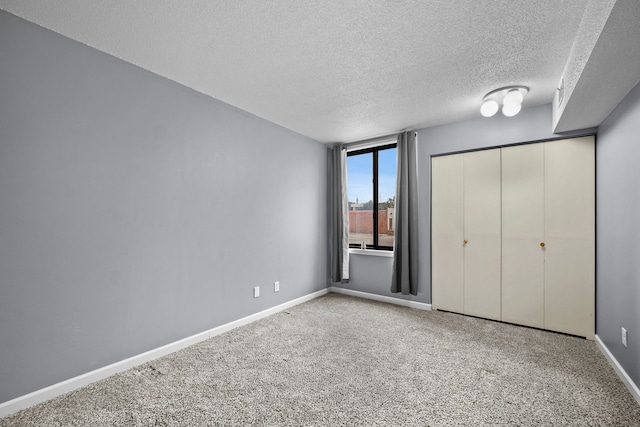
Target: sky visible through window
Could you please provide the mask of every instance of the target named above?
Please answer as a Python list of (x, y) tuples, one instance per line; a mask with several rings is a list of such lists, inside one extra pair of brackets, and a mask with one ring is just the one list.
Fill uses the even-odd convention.
[(379, 183), (378, 196), (379, 202), (385, 202), (389, 199), (395, 197), (396, 187), (396, 149), (392, 148), (384, 151), (380, 151), (378, 159), (379, 175), (378, 179)]
[[(373, 175), (372, 171), (373, 155), (369, 153), (367, 154), (351, 156), (347, 158), (348, 190), (348, 198), (350, 203), (366, 203), (373, 199), (373, 187), (372, 183)], [(379, 184), (379, 193), (378, 198), (379, 202), (385, 202), (394, 197), (396, 189), (396, 148), (384, 150), (379, 152), (378, 159), (379, 174), (378, 178)]]

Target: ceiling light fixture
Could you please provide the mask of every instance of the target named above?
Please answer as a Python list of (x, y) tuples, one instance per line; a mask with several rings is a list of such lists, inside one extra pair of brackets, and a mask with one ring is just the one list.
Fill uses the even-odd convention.
[(510, 117), (514, 116), (520, 112), (525, 95), (529, 92), (529, 88), (524, 86), (508, 86), (489, 92), (483, 99), (483, 103), (480, 109), (481, 115), (485, 117), (490, 117), (496, 114), (500, 107), (500, 103), (502, 103), (502, 112), (505, 116)]
[(517, 103), (513, 103), (511, 104), (504, 104), (502, 110), (503, 115), (509, 117), (515, 116), (516, 115), (520, 112), (521, 108), (521, 104)]
[(492, 99), (486, 99), (483, 103), (480, 110), (483, 117), (490, 117), (496, 114), (499, 109), (499, 105), (498, 102)]

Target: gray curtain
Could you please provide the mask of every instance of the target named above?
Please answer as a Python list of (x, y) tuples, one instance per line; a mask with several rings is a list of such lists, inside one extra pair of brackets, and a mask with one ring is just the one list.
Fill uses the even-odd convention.
[(349, 278), (348, 213), (347, 179), (346, 170), (346, 150), (340, 145), (335, 145), (332, 150), (332, 190), (331, 198), (332, 226), (330, 243), (331, 253), (331, 276), (333, 282), (346, 282)]
[(417, 295), (418, 285), (418, 195), (417, 187), (418, 183), (417, 158), (417, 134), (413, 132), (404, 132), (397, 136), (397, 181), (395, 211), (395, 228), (394, 255), (391, 292), (397, 293)]

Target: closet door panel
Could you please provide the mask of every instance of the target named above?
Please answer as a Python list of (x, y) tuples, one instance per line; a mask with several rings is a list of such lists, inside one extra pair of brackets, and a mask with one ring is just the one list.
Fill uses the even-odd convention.
[(463, 155), (452, 155), (432, 158), (432, 272), (432, 306), (437, 309), (459, 312), (463, 312), (463, 176)]
[(498, 320), (501, 318), (501, 192), (500, 149), (464, 153), (464, 238), (467, 242), (464, 246), (464, 313), (476, 316)]
[(595, 162), (593, 136), (545, 143), (545, 218), (546, 222), (545, 271), (545, 328), (552, 330), (594, 338), (595, 258)]
[(540, 244), (544, 242), (544, 152), (543, 143), (502, 148), (502, 321), (544, 328), (544, 249)]
[(594, 249), (593, 245), (585, 240), (571, 239), (548, 239), (548, 246), (546, 250), (545, 307), (545, 329), (572, 334), (594, 339), (594, 278), (593, 259)]

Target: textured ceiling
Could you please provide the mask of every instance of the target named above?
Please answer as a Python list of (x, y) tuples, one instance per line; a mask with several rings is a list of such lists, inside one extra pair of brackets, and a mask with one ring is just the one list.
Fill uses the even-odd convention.
[[(574, 44), (563, 73), (565, 87), (563, 100), (561, 104), (559, 92), (555, 97), (553, 107), (553, 128), (556, 133), (598, 126), (611, 112), (615, 107), (640, 80), (640, 0), (592, 0), (587, 7)], [(594, 31), (598, 32), (595, 38)]]
[(335, 0), (313, 1), (289, 0), (266, 1), (252, 0), (131, 1), (63, 0), (0, 0), (0, 8), (40, 25), (322, 142), (349, 142), (389, 134), (400, 130), (424, 127), (477, 117), (483, 94), (509, 84), (530, 86), (524, 108), (551, 102), (565, 66), (588, 0)]

